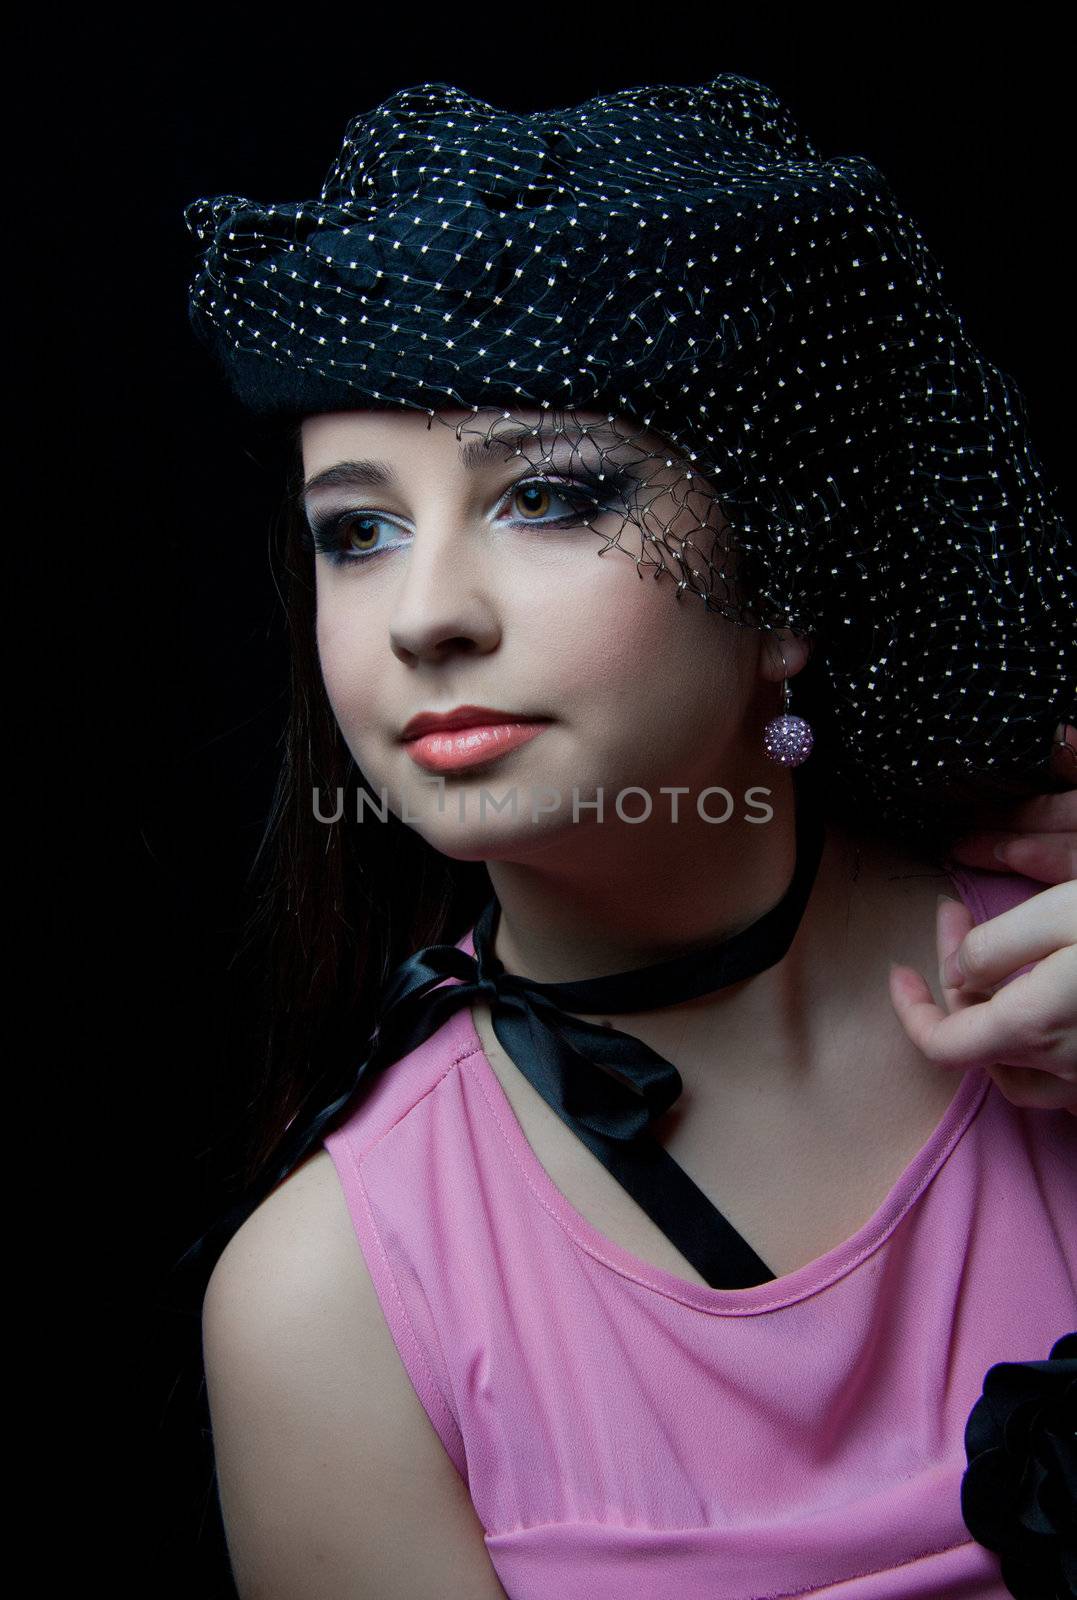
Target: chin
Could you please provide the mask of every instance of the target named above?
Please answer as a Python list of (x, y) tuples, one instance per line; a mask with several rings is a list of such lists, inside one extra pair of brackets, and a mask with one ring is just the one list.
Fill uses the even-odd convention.
[[(533, 821), (528, 813), (512, 818), (506, 815), (499, 817), (490, 812), (480, 821), (478, 815), (478, 795), (465, 799), (464, 818), (461, 822), (456, 798), (447, 796), (443, 814), (437, 815), (435, 800), (433, 812), (422, 814), (421, 821), (409, 824), (433, 848), (445, 856), (462, 861), (521, 860), (545, 848), (565, 831), (565, 825), (556, 812)], [(418, 807), (409, 806), (409, 816), (417, 815)]]

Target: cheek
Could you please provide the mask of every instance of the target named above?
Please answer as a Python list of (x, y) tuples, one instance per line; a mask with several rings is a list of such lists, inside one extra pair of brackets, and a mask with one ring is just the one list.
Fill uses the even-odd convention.
[(316, 644), (323, 680), (331, 707), (344, 732), (348, 732), (348, 724), (361, 715), (363, 705), (367, 700), (366, 688), (370, 681), (371, 663), (368, 658), (372, 636), (370, 628), (361, 626), (354, 607), (337, 605), (319, 593), (315, 632)]
[(663, 594), (647, 572), (641, 582), (635, 564), (625, 552), (612, 548), (600, 557), (596, 550), (575, 550), (556, 580), (547, 572), (514, 607), (514, 634), (531, 660), (537, 692), (540, 684), (553, 712), (561, 693), (568, 704), (621, 711), (637, 690), (645, 695), (653, 677), (652, 665), (669, 647), (679, 619), (668, 590)]
[(754, 654), (750, 632), (707, 610), (698, 595), (677, 595), (674, 578), (667, 572), (655, 578), (649, 566), (640, 571), (625, 551), (612, 550), (577, 569), (558, 595), (533, 604), (534, 639), (541, 641), (542, 658), (535, 682), (544, 684), (543, 699), (555, 715), (560, 701), (614, 763), (639, 767), (643, 751), (659, 770), (674, 762), (685, 766), (702, 759), (705, 749), (720, 750), (736, 741), (753, 684)]
[(750, 631), (705, 608), (702, 598), (692, 593), (677, 594), (675, 577), (667, 570), (656, 577), (652, 566), (639, 567), (625, 551), (613, 548), (573, 576), (580, 580), (563, 590), (557, 604), (544, 607), (540, 637), (547, 642), (550, 656), (564, 661), (567, 676), (571, 667), (597, 684), (604, 681), (669, 707), (671, 697), (739, 701), (751, 687), (755, 658)]

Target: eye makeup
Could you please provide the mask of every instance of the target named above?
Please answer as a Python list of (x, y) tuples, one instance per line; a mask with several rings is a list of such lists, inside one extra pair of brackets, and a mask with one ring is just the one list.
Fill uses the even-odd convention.
[[(601, 477), (597, 471), (577, 464), (564, 478), (543, 474), (520, 478), (504, 492), (502, 503), (536, 487), (571, 508), (561, 516), (496, 518), (497, 522), (508, 521), (515, 529), (524, 526), (557, 530), (586, 525), (587, 521), (608, 511), (628, 515), (640, 481), (624, 469), (607, 470)], [(407, 541), (396, 541), (362, 550), (353, 548), (354, 527), (366, 525), (362, 537), (375, 537), (379, 526), (400, 526), (396, 517), (371, 509), (350, 507), (308, 512), (303, 541), (304, 547), (329, 557), (334, 566), (358, 565), (403, 546)]]

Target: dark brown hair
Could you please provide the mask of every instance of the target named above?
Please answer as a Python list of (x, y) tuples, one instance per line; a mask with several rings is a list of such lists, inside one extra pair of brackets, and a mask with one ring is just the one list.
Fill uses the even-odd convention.
[[(286, 615), (290, 689), (280, 768), (270, 812), (252, 868), (254, 902), (243, 931), (242, 948), (254, 954), (261, 979), (258, 1008), (265, 1020), (265, 1051), (242, 1161), (244, 1186), (252, 1185), (268, 1166), (289, 1124), (329, 1103), (356, 1071), (372, 1032), (379, 995), (389, 974), (420, 947), (433, 942), (458, 942), (492, 893), (485, 865), (447, 858), (391, 813), (375, 825), (355, 825), (357, 791), (361, 787), (378, 803), (344, 742), (324, 688), (316, 646), (316, 605), (310, 540), (301, 501), (303, 474), (300, 423), (286, 429), (287, 485), (274, 531), (274, 565)], [(322, 815), (343, 809), (339, 822), (319, 822), (313, 809), (316, 789)]]

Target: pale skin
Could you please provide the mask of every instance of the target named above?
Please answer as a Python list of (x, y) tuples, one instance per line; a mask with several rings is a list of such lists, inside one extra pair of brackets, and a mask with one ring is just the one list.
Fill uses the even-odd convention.
[[(1077, 1112), (1077, 1038), (1073, 1024), (1077, 985), (1077, 731), (1065, 723), (1057, 730), (1053, 766), (1056, 775), (1072, 786), (1069, 793), (1038, 796), (1012, 809), (1009, 829), (987, 828), (955, 843), (953, 857), (974, 867), (1018, 872), (1052, 886), (1005, 913), (977, 926), (964, 904), (949, 897), (939, 902), (937, 951), (944, 1009), (935, 1002), (921, 973), (895, 965), (890, 976), (890, 996), (908, 1034), (931, 1060), (944, 1067), (983, 1066), (1014, 1105)], [(1037, 963), (1032, 971), (1006, 981), (1029, 962)]]
[[(624, 549), (598, 558), (595, 530), (544, 531), (523, 519), (510, 487), (535, 474), (528, 461), (498, 452), (478, 471), (465, 471), (453, 429), (396, 411), (322, 414), (303, 423), (305, 477), (343, 460), (378, 460), (395, 474), (391, 486), (326, 490), (336, 508), (379, 513), (382, 542), (400, 545), (360, 569), (315, 556), (318, 648), (327, 693), (346, 742), (369, 781), (439, 852), (486, 863), (502, 912), (494, 950), (508, 970), (555, 983), (644, 965), (746, 926), (782, 895), (795, 865), (791, 776), (762, 755), (761, 726), (780, 709), (780, 680), (807, 664), (808, 641), (740, 628), (638, 570)], [(1062, 882), (971, 936), (937, 898), (955, 894), (950, 880), (910, 853), (829, 829), (814, 891), (788, 955), (757, 977), (686, 1005), (609, 1019), (677, 1063), (685, 1091), (655, 1133), (780, 1277), (831, 1248), (862, 1225), (946, 1111), (965, 1068), (1001, 1041), (995, 1080), (1019, 1105), (1063, 1105), (1074, 1093), (1063, 1051), (1076, 1058), (1073, 883)], [(321, 1150), (268, 1198), (225, 1250), (205, 1298), (205, 1353), (221, 1498), (237, 1584), (243, 1600), (488, 1599), (501, 1594), (469, 1496), (414, 1393), (379, 1310), (328, 1155)], [(703, 1281), (498, 1051), (486, 1007), (471, 1008), (480, 1040), (533, 1149), (572, 1204), (625, 1247), (695, 1283)], [(444, 811), (399, 739), (411, 716), (472, 702), (554, 719), (541, 735), (495, 763), (446, 779)], [(477, 797), (542, 786), (608, 795), (607, 815), (479, 811)], [(971, 1004), (937, 970), (958, 942), (975, 983), (993, 983), (1032, 959), (1047, 973), (1024, 1008), (1011, 1000), (1026, 978)], [(737, 796), (765, 786), (775, 815), (763, 826), (746, 822), (743, 804), (720, 826), (699, 819), (692, 796), (712, 784)], [(612, 796), (633, 784), (658, 797), (663, 785), (687, 786), (676, 827), (656, 804), (650, 821), (628, 826), (611, 815)], [(1056, 810), (1029, 821), (1042, 835), (1072, 835), (1073, 819)], [(1037, 1099), (1020, 1099), (1006, 1076), (1033, 1060)], [(961, 1043), (960, 1028), (978, 1013), (980, 1034)]]

